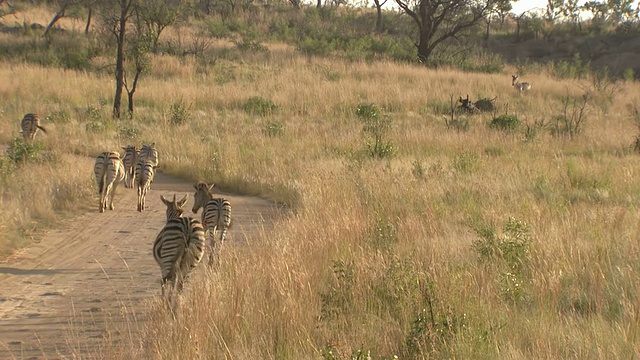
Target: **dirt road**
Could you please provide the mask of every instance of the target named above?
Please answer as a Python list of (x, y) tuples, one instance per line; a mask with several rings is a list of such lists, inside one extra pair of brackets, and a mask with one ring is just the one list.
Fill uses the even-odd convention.
[[(67, 222), (60, 229), (46, 233), (40, 242), (22, 250), (0, 265), (0, 359), (47, 359), (86, 358), (93, 354), (105, 354), (101, 346), (113, 337), (124, 336), (135, 337), (136, 330), (144, 321), (144, 302), (160, 293), (160, 271), (151, 254), (152, 243), (165, 221), (165, 207), (160, 200), (160, 195), (168, 196), (189, 194), (188, 215), (192, 217), (193, 193), (192, 183), (158, 174), (146, 199), (148, 210), (140, 214), (136, 210), (136, 191), (119, 186), (115, 200), (116, 209), (101, 214), (97, 212), (98, 202), (88, 212)], [(279, 213), (275, 204), (259, 198), (224, 195), (232, 202), (233, 226), (228, 235), (228, 245), (239, 244), (261, 231), (268, 230)]]

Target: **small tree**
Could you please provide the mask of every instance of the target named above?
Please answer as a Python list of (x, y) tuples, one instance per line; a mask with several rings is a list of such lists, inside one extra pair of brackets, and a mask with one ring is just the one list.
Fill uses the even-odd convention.
[(185, 10), (190, 4), (186, 1), (151, 0), (140, 0), (136, 9), (140, 22), (137, 27), (147, 27), (143, 31), (151, 41), (151, 51), (156, 53), (159, 38), (162, 32), (169, 26), (173, 24), (183, 15)]
[(373, 138), (368, 140), (367, 145), (371, 156), (381, 158), (391, 156), (393, 153), (393, 147), (390, 141), (385, 141), (384, 137), (390, 131), (392, 124), (392, 120), (389, 116), (381, 115), (377, 107), (373, 104), (360, 104), (356, 110), (356, 114), (364, 124), (363, 128), (363, 132), (371, 136)]

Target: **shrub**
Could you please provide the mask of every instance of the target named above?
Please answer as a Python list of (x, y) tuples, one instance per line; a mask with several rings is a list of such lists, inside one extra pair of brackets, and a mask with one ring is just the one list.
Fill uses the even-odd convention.
[(360, 104), (356, 110), (356, 114), (363, 123), (363, 132), (371, 137), (366, 140), (366, 145), (371, 156), (381, 158), (392, 156), (394, 152), (394, 149), (390, 141), (383, 139), (392, 127), (392, 119), (389, 117), (381, 114), (378, 108), (373, 104)]
[(188, 106), (182, 98), (172, 103), (169, 109), (170, 117), (170, 122), (174, 125), (181, 125), (186, 123), (190, 119), (191, 115), (191, 109), (192, 105), (190, 103)]
[(243, 106), (243, 110), (247, 113), (264, 117), (265, 116), (270, 115), (276, 111), (278, 107), (272, 100), (264, 99), (258, 96), (254, 96), (247, 99)]
[(42, 143), (36, 142), (28, 141), (21, 137), (16, 137), (9, 146), (6, 151), (6, 157), (12, 162), (17, 165), (33, 161), (38, 160), (43, 149)]
[(490, 127), (495, 129), (509, 131), (515, 131), (520, 127), (521, 123), (517, 116), (513, 115), (508, 115), (506, 114), (493, 118), (490, 124)]
[(524, 270), (528, 263), (529, 259), (531, 244), (531, 239), (529, 227), (525, 222), (510, 217), (503, 227), (503, 234), (498, 236), (493, 229), (485, 226), (477, 226), (475, 230), (481, 238), (475, 241), (472, 246), (479, 256), (481, 262), (493, 264), (497, 265), (501, 271), (499, 280), (502, 293), (508, 300), (521, 300), (524, 296), (524, 287), (525, 275)]

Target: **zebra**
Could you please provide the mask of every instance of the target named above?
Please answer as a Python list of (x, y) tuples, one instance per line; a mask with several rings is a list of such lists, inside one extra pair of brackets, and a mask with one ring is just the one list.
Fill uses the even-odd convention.
[(22, 135), (24, 139), (33, 140), (36, 134), (39, 129), (43, 131), (46, 135), (46, 129), (40, 125), (40, 119), (38, 115), (33, 113), (27, 113), (23, 118), (21, 122)]
[(187, 195), (177, 203), (174, 194), (173, 201), (168, 200), (161, 196), (161, 200), (167, 207), (167, 222), (156, 238), (153, 245), (153, 255), (155, 260), (160, 267), (162, 275), (162, 294), (164, 298), (166, 285), (170, 284), (170, 290), (174, 289), (179, 292), (182, 288), (185, 279), (201, 260), (204, 254), (205, 234), (202, 224), (198, 219), (187, 217), (181, 217), (183, 207), (187, 201)]
[(183, 208), (189, 198), (186, 194), (181, 201), (176, 202), (175, 193), (172, 201), (167, 200), (161, 194), (161, 199), (167, 207), (166, 212), (166, 221), (173, 219), (182, 217), (184, 212)]
[(140, 149), (138, 158), (137, 159), (138, 163), (143, 162), (151, 161), (154, 167), (158, 167), (158, 152), (155, 146), (155, 142), (149, 145), (143, 144), (141, 149)]
[(516, 75), (512, 75), (512, 86), (517, 90), (519, 95), (521, 95), (525, 92), (530, 91), (531, 87), (530, 83), (526, 82), (519, 82), (518, 77), (520, 76)]
[[(149, 145), (143, 144), (138, 154), (137, 159), (137, 165), (142, 164), (148, 163), (152, 164), (154, 171), (158, 166), (158, 152), (155, 146), (155, 142)], [(150, 185), (153, 180), (151, 177), (151, 181), (149, 184), (149, 188), (150, 190)]]
[(124, 180), (125, 172), (119, 153), (115, 151), (104, 152), (97, 156), (94, 166), (94, 173), (98, 188), (100, 200), (99, 207), (99, 212), (104, 212), (108, 206), (110, 210), (114, 210), (113, 200), (118, 184)]
[(140, 150), (134, 145), (130, 145), (121, 148), (124, 150), (124, 156), (122, 159), (126, 174), (125, 183), (125, 187), (130, 188), (134, 188), (135, 176), (135, 172), (137, 161), (139, 154)]
[(194, 204), (192, 211), (195, 215), (201, 207), (203, 208), (202, 217), (202, 223), (208, 233), (210, 253), (208, 262), (210, 266), (213, 264), (214, 256), (216, 231), (220, 231), (219, 245), (220, 249), (224, 243), (227, 230), (231, 224), (231, 203), (226, 199), (218, 197), (214, 199), (212, 191), (215, 184), (208, 185), (207, 183), (201, 181), (193, 185), (195, 189), (194, 200)]
[(150, 188), (150, 185), (155, 175), (155, 167), (150, 159), (146, 161), (142, 162), (138, 161), (137, 165), (136, 165), (134, 177), (136, 181), (137, 187), (138, 202), (137, 203), (137, 211), (142, 212), (145, 207), (146, 194)]

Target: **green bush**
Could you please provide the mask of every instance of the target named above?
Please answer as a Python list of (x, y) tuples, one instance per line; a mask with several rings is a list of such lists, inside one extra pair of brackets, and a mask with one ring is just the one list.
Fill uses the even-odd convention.
[(506, 114), (493, 118), (489, 126), (494, 129), (509, 131), (515, 131), (520, 127), (521, 123), (517, 116), (513, 115), (508, 115)]
[(256, 115), (264, 117), (272, 114), (279, 108), (273, 101), (257, 96), (248, 98), (243, 105), (243, 110), (249, 114)]
[(6, 151), (6, 158), (12, 162), (17, 165), (38, 160), (44, 147), (42, 143), (33, 141), (28, 141), (21, 137), (15, 137), (9, 146)]
[(390, 141), (384, 139), (385, 137), (390, 130), (393, 122), (391, 118), (385, 115), (382, 115), (377, 107), (373, 104), (360, 104), (356, 110), (356, 114), (363, 123), (363, 130), (364, 134), (370, 137), (366, 140), (366, 144), (369, 153), (372, 157), (383, 158), (392, 156), (396, 151)]
[(501, 272), (499, 279), (501, 291), (506, 298), (510, 300), (520, 300), (524, 298), (525, 284), (525, 270), (530, 260), (530, 252), (532, 241), (528, 225), (524, 222), (511, 217), (505, 224), (503, 228), (503, 234), (498, 236), (493, 229), (485, 226), (476, 227), (476, 232), (481, 238), (475, 241), (472, 246), (479, 256), (481, 262), (496, 265)]
[(169, 121), (170, 119), (171, 124), (176, 125), (182, 125), (188, 122), (191, 116), (191, 109), (192, 105), (187, 103), (181, 98), (170, 105), (169, 111), (170, 115)]

